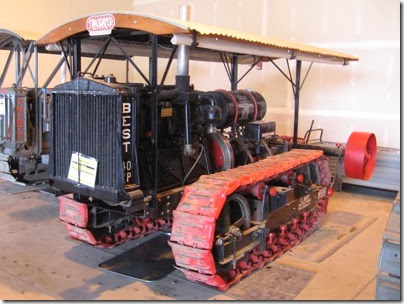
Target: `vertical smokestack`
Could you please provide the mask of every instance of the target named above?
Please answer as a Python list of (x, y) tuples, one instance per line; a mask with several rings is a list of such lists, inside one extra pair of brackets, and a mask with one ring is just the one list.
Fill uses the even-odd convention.
[[(186, 92), (190, 90), (189, 63), (189, 46), (183, 45), (179, 45), (178, 48), (177, 65), (176, 88), (183, 92)], [(192, 146), (191, 139), (191, 123), (190, 104), (190, 100), (184, 100), (185, 126), (184, 132), (185, 136), (184, 141), (184, 155), (188, 156), (193, 155), (195, 151)], [(187, 5), (181, 5), (179, 11), (180, 19), (184, 21), (189, 21), (191, 8)]]
[[(188, 86), (189, 84), (189, 46), (183, 45), (179, 45), (178, 49), (177, 64), (177, 76), (183, 76), (181, 80), (177, 79), (178, 80), (179, 80), (181, 84), (184, 84), (184, 80), (188, 80)], [(191, 7), (188, 5), (181, 5), (179, 10), (180, 20), (187, 21), (191, 20), (190, 19)], [(180, 86), (181, 89), (188, 89), (180, 85)]]

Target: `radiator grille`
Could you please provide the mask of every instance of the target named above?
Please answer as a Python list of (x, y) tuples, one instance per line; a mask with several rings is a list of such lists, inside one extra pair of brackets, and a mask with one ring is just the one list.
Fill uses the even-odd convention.
[(116, 189), (122, 187), (122, 182), (117, 176), (122, 169), (121, 162), (120, 136), (121, 102), (122, 96), (116, 95), (105, 95), (86, 93), (80, 93), (80, 95), (73, 93), (58, 92), (53, 94), (53, 161), (53, 176), (62, 179), (67, 179), (72, 152), (78, 152), (92, 157), (98, 159), (98, 169), (96, 183), (96, 187), (100, 186), (104, 188)]

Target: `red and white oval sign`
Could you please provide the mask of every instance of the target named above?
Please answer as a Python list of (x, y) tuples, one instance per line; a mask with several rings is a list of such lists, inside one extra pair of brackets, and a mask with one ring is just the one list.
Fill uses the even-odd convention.
[(86, 27), (89, 32), (90, 36), (105, 35), (111, 34), (111, 32), (115, 25), (115, 19), (113, 15), (111, 14), (103, 14), (105, 15), (100, 15), (92, 16), (88, 18), (86, 23)]

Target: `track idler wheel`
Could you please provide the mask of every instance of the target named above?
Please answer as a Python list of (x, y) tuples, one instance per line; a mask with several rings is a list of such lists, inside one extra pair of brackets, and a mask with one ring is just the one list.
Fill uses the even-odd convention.
[(373, 173), (376, 161), (376, 151), (377, 147), (376, 138), (373, 133), (359, 132), (353, 132), (350, 136), (346, 145), (345, 152), (344, 166), (345, 174), (349, 177), (358, 179), (369, 180)]

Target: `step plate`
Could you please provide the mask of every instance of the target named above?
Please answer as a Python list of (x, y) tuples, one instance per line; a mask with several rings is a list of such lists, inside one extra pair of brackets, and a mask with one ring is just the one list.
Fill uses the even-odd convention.
[(168, 241), (170, 237), (169, 233), (159, 232), (161, 233), (156, 233), (156, 236), (141, 244), (98, 265), (100, 269), (136, 279), (145, 282), (152, 282), (162, 279), (175, 270), (173, 266), (174, 264), (174, 259), (171, 248), (168, 244)]

